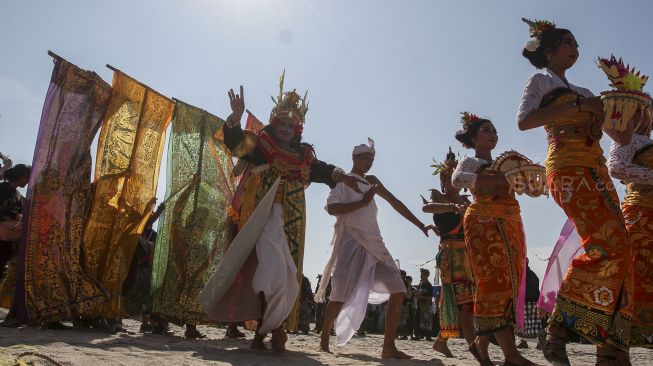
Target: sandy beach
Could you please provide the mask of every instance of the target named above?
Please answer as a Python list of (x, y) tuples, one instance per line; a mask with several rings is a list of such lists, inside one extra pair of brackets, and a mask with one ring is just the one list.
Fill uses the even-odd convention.
[[(426, 341), (397, 341), (398, 347), (415, 358), (411, 360), (382, 360), (379, 353), (383, 336), (374, 334), (363, 338), (354, 338), (347, 346), (339, 348), (332, 347), (334, 354), (318, 352), (319, 336), (313, 333), (306, 335), (289, 335), (288, 351), (282, 355), (269, 351), (250, 351), (248, 340), (236, 340), (224, 339), (224, 330), (200, 326), (199, 330), (208, 336), (204, 340), (185, 340), (182, 328), (173, 326), (174, 336), (167, 336), (137, 333), (140, 323), (132, 320), (125, 320), (125, 326), (129, 333), (110, 334), (91, 330), (81, 331), (65, 331), (43, 330), (34, 327), (0, 328), (0, 366), (14, 365), (19, 355), (31, 352), (46, 356), (62, 365), (124, 365), (128, 366), (147, 365), (407, 365), (478, 365), (466, 351), (463, 339), (450, 340), (450, 347), (456, 358), (447, 359), (431, 350), (431, 343)], [(593, 346), (573, 344), (570, 348), (570, 356), (573, 365), (594, 365)], [(632, 350), (632, 365), (653, 365), (653, 350)], [(522, 351), (524, 355), (539, 364), (546, 365), (540, 351), (534, 348), (534, 342), (529, 342), (530, 348)], [(499, 347), (491, 346), (490, 352), (497, 365), (502, 365), (502, 359)], [(36, 365), (52, 365), (53, 363), (38, 357), (26, 357), (22, 360), (31, 360)], [(0, 318), (4, 318), (6, 310), (0, 308)], [(246, 332), (248, 339), (252, 339), (252, 332)]]

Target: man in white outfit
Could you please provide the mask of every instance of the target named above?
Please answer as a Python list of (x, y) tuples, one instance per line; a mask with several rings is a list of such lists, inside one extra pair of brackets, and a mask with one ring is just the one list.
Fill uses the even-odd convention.
[(331, 190), (326, 207), (328, 213), (337, 217), (333, 242), (333, 253), (323, 272), (323, 280), (316, 296), (318, 301), (323, 301), (324, 294), (330, 278), (332, 288), (323, 323), (320, 348), (324, 351), (329, 352), (330, 331), (334, 323), (337, 336), (336, 343), (339, 346), (346, 344), (360, 326), (365, 316), (367, 303), (376, 304), (389, 301), (386, 312), (384, 341), (381, 358), (411, 358), (396, 348), (395, 341), (402, 303), (405, 293), (405, 286), (395, 262), (385, 246), (379, 228), (377, 218), (377, 207), (373, 198), (377, 194), (383, 198), (401, 215), (416, 226), (427, 236), (431, 226), (427, 226), (414, 216), (406, 206), (389, 192), (375, 176), (366, 174), (372, 166), (375, 155), (374, 142), (368, 138), (369, 145), (359, 145), (354, 148), (352, 154), (353, 166), (350, 174), (369, 183), (369, 185), (359, 184), (360, 193), (343, 184), (338, 184)]

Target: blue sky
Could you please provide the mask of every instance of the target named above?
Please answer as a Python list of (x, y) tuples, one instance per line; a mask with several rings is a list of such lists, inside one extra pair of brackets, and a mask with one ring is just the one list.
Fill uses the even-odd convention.
[[(18, 162), (31, 163), (42, 105), (52, 69), (48, 48), (83, 68), (95, 71), (110, 83), (112, 74), (104, 65), (109, 63), (166, 95), (194, 104), (224, 118), (229, 114), (227, 90), (244, 84), (247, 108), (264, 119), (272, 107), (270, 96), (277, 93), (278, 77), (285, 67), (287, 87), (308, 90), (311, 105), (303, 138), (315, 146), (319, 158), (349, 170), (351, 148), (371, 137), (377, 142), (377, 157), (372, 172), (426, 223), (432, 219), (420, 213), (420, 195), (440, 183), (431, 173), (431, 157), (441, 160), (449, 146), (463, 155), (469, 153), (452, 138), (459, 125), (459, 111), (467, 110), (493, 120), (499, 131), (498, 153), (512, 148), (539, 162), (545, 159), (546, 141), (543, 129), (522, 133), (516, 128), (515, 113), (526, 79), (535, 71), (520, 53), (528, 38), (527, 27), (519, 18), (545, 18), (573, 31), (580, 45), (580, 59), (568, 75), (571, 82), (591, 89), (595, 93), (608, 89), (608, 81), (595, 64), (596, 56), (620, 55), (647, 74), (653, 73), (649, 23), (653, 4), (645, 1), (451, 1), (237, 0), (57, 1), (5, 1), (0, 3), (0, 151)], [(390, 251), (415, 278), (420, 264), (436, 256), (437, 238), (425, 238), (416, 228), (396, 214), (389, 205), (379, 202), (381, 230)], [(546, 258), (566, 217), (551, 198), (520, 198), (532, 267), (541, 274), (546, 264), (536, 258)], [(312, 282), (328, 258), (334, 220), (323, 209), (329, 188), (314, 183), (307, 191), (308, 221), (304, 270)], [(158, 197), (165, 195), (165, 167), (163, 163)]]

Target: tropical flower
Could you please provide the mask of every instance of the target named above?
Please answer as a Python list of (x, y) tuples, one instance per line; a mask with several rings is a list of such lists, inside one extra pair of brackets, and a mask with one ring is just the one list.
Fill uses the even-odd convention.
[(525, 47), (525, 49), (529, 51), (530, 52), (534, 52), (539, 48), (540, 44), (540, 40), (537, 38), (531, 38), (527, 43)]

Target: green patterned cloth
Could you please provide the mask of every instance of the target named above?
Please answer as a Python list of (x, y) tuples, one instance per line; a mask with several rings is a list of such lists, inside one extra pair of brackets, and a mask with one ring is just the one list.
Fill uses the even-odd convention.
[(152, 280), (153, 313), (179, 325), (208, 323), (205, 313), (197, 300), (198, 294), (204, 287), (222, 257), (228, 243), (227, 230), (227, 208), (233, 196), (235, 182), (232, 172), (233, 166), (230, 154), (224, 145), (221, 129), (224, 121), (205, 111), (181, 102), (177, 102), (173, 119), (168, 151), (166, 209), (159, 222), (154, 258)]

